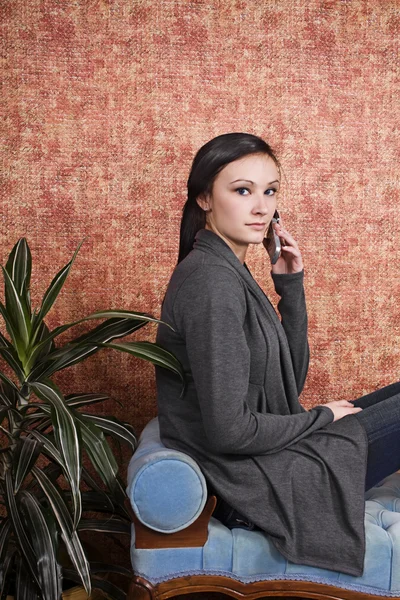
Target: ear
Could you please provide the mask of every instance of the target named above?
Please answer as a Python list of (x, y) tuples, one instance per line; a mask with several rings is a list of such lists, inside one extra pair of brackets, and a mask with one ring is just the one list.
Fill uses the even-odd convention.
[(205, 211), (209, 210), (210, 208), (208, 196), (205, 194), (200, 194), (196, 199), (197, 202), (200, 207)]

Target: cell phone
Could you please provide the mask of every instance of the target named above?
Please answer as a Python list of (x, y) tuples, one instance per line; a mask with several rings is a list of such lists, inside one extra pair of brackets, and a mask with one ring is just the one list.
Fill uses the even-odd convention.
[(275, 264), (279, 258), (281, 254), (281, 248), (284, 243), (279, 237), (276, 233), (273, 227), (273, 223), (279, 223), (280, 217), (277, 209), (274, 214), (270, 224), (266, 235), (263, 240), (263, 244), (269, 255), (270, 256), (271, 264)]

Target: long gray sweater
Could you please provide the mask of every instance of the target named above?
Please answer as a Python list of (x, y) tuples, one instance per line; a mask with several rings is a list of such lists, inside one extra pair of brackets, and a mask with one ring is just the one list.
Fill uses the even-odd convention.
[(272, 274), (276, 292), (281, 296), (278, 306), (281, 319), (265, 294), (252, 276), (246, 264), (242, 264), (222, 238), (210, 230), (202, 229), (197, 233), (192, 252), (176, 266), (169, 283), (162, 307), (161, 319), (172, 325), (175, 331), (162, 324), (158, 326), (156, 342), (176, 355), (183, 365), (188, 384), (185, 394), (179, 398), (183, 384), (176, 374), (161, 367), (155, 367), (161, 439), (166, 446), (186, 452), (198, 462), (211, 485), (224, 500), (267, 533), (278, 550), (292, 562), (335, 570), (357, 576), (362, 575), (365, 551), (364, 492), (368, 444), (365, 429), (351, 414), (333, 423), (333, 411), (321, 404), (306, 412), (298, 398), (303, 388), (308, 368), (307, 316), (303, 283), (304, 272), (293, 274)]

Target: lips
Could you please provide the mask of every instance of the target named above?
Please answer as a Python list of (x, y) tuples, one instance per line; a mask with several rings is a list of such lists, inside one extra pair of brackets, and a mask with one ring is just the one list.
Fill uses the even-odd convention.
[(255, 225), (261, 226), (265, 226), (267, 224), (265, 223), (253, 223), (249, 224), (246, 225), (250, 226)]

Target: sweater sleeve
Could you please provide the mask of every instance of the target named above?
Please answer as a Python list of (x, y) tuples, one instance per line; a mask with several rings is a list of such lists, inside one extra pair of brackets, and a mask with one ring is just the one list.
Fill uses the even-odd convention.
[(309, 363), (308, 322), (304, 289), (303, 283), (304, 277), (304, 270), (298, 273), (288, 274), (279, 274), (271, 273), (276, 293), (282, 297), (278, 303), (278, 310), (281, 316), (281, 320), (289, 345), (297, 387), (298, 395), (300, 395), (305, 383)]
[(250, 410), (247, 400), (249, 389), (250, 353), (243, 327), (246, 311), (246, 302), (243, 287), (237, 276), (229, 268), (213, 265), (199, 268), (188, 277), (177, 292), (173, 309), (176, 326), (185, 341), (191, 372), (196, 390), (206, 437), (205, 444), (216, 452), (249, 455), (274, 453), (288, 446), (332, 421), (333, 413), (329, 408), (318, 406), (306, 412), (290, 415), (264, 414)]

